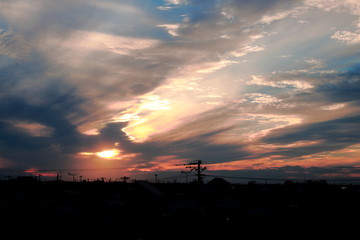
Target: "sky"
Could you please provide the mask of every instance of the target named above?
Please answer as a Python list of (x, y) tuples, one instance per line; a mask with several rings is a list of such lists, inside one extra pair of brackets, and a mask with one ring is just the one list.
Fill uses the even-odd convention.
[(200, 159), (206, 163), (208, 172), (231, 176), (282, 178), (360, 178), (360, 2), (356, 0), (253, 0), (61, 0), (1, 0), (0, 5), (0, 170), (20, 169), (35, 174), (52, 175), (43, 170), (66, 169), (88, 178), (152, 175), (167, 176), (184, 170), (184, 166), (176, 166)]

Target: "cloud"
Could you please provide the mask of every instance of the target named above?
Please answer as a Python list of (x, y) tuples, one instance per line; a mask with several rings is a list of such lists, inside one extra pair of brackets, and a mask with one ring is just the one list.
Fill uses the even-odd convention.
[[(357, 2), (263, 0), (259, 1), (233, 0), (217, 1), (169, 0), (162, 3), (126, 0), (121, 2), (113, 0), (98, 1), (75, 0), (55, 1), (5, 0), (0, 2), (0, 67), (1, 73), (0, 90), (0, 164), (15, 163), (20, 167), (45, 166), (120, 166), (125, 168), (160, 169), (170, 168), (170, 164), (197, 158), (216, 164), (232, 162), (230, 167), (256, 164), (262, 159), (270, 166), (284, 166), (285, 156), (294, 161), (310, 154), (318, 154), (324, 151), (337, 151), (356, 144), (359, 139), (351, 130), (358, 119), (359, 68), (355, 66), (357, 22), (352, 22), (358, 17)], [(123, 158), (105, 162), (94, 153), (118, 148)], [(350, 22), (354, 23), (348, 28), (342, 28)]]
[[(5, 8), (15, 12), (11, 15), (4, 14), (6, 21), (15, 26), (25, 37), (29, 46), (44, 57), (44, 61), (56, 70), (56, 74), (66, 82), (74, 85), (81, 95), (90, 99), (106, 98), (111, 99), (115, 98), (126, 99), (146, 93), (153, 90), (164, 82), (169, 74), (173, 74), (183, 68), (203, 73), (208, 73), (218, 70), (232, 62), (222, 56), (230, 52), (247, 52), (259, 51), (263, 48), (241, 50), (250, 42), (253, 41), (253, 37), (259, 34), (260, 30), (251, 30), (241, 23), (239, 29), (239, 19), (232, 23), (222, 22), (225, 18), (224, 11), (230, 11), (227, 5), (219, 6), (214, 3), (204, 4), (210, 12), (194, 11), (189, 15), (189, 21), (185, 23), (169, 24), (159, 23), (154, 26), (164, 26), (173, 35), (177, 35), (181, 40), (161, 43), (157, 40), (143, 37), (134, 37), (104, 33), (110, 30), (118, 32), (119, 26), (115, 23), (124, 20), (128, 25), (134, 17), (130, 15), (141, 10), (138, 6), (127, 3), (115, 4), (112, 0), (99, 3), (93, 1), (87, 2), (83, 8), (78, 4), (84, 1), (74, 2), (68, 1), (61, 3), (40, 1), (32, 7), (26, 0), (7, 1), (1, 4)], [(116, 18), (109, 26), (108, 21), (95, 23), (92, 19), (86, 18), (85, 9), (94, 15), (94, 19), (98, 19), (97, 16), (107, 13)], [(13, 18), (21, 8), (31, 9), (22, 16), (23, 20)], [(125, 17), (120, 18), (111, 13), (115, 8), (124, 13)], [(172, 1), (166, 3), (173, 5), (183, 5), (185, 1)], [(258, 10), (249, 6), (259, 18), (261, 15)], [(25, 22), (33, 23), (26, 28), (21, 25)], [(59, 13), (69, 10), (65, 17)], [(129, 33), (126, 29), (122, 29), (122, 34)], [(237, 6), (237, 3), (229, 2), (228, 4)], [(266, 6), (270, 8), (272, 4), (267, 3)], [(242, 9), (237, 8), (234, 14)], [(260, 10), (267, 11), (265, 7)], [(186, 41), (189, 37), (192, 41)], [(89, 28), (95, 29), (90, 32)], [(101, 94), (106, 91), (107, 95)], [(75, 9), (78, 14), (74, 14)]]
[(316, 93), (322, 94), (326, 97), (328, 101), (337, 102), (356, 102), (356, 104), (359, 104), (359, 98), (358, 94), (360, 85), (360, 69), (358, 66), (354, 66), (354, 68), (344, 73), (330, 74), (327, 75), (328, 81), (322, 83), (317, 86), (315, 90)]
[(165, 4), (168, 5), (183, 5), (188, 3), (188, 1), (186, 0), (165, 0)]
[[(248, 182), (252, 179), (257, 178), (261, 183), (261, 179), (276, 180), (303, 181), (304, 179), (309, 180), (315, 180), (324, 179), (330, 183), (350, 183), (347, 181), (352, 179), (353, 177), (356, 181), (359, 176), (359, 169), (358, 167), (339, 165), (341, 166), (314, 167), (287, 166), (272, 168), (249, 169), (237, 170), (214, 170), (208, 175), (218, 175), (230, 178), (226, 179), (232, 182)], [(209, 165), (208, 168), (210, 170), (213, 168)]]
[(257, 52), (265, 50), (265, 48), (261, 46), (252, 46), (248, 45), (250, 46), (245, 46), (245, 47), (232, 53), (234, 56), (239, 57), (247, 55), (249, 53), (253, 52)]
[[(148, 38), (104, 33), (110, 30), (117, 31), (116, 21), (110, 25), (85, 20), (84, 10), (75, 2), (67, 1), (61, 4), (39, 1), (38, 6), (32, 7), (25, 0), (21, 1), (3, 3), (4, 7), (16, 12), (20, 5), (34, 10), (37, 14), (24, 15), (21, 21), (13, 18), (9, 15), (4, 15), (9, 23), (15, 25), (19, 32), (23, 32), (28, 44), (36, 54), (41, 54), (45, 63), (54, 70), (50, 74), (56, 74), (58, 79), (68, 84), (72, 84), (81, 96), (98, 103), (105, 98), (109, 99), (125, 100), (151, 91), (162, 84), (170, 74), (174, 74), (181, 69), (202, 73), (210, 73), (229, 65), (234, 62), (223, 57), (226, 54), (238, 48), (243, 49), (243, 44), (247, 44), (259, 31), (250, 32), (248, 28), (234, 31), (234, 24), (226, 24), (220, 28), (223, 33), (233, 38), (227, 39), (221, 36), (216, 36), (219, 29), (217, 25), (217, 19), (223, 19), (222, 8), (214, 9), (209, 16), (215, 14), (216, 18), (208, 23), (209, 17), (202, 18), (203, 11), (198, 11), (191, 14), (192, 20), (186, 23), (176, 24), (163, 24), (159, 23), (154, 26), (165, 26), (169, 31), (169, 26), (177, 26), (176, 34), (182, 40), (166, 42)], [(100, 4), (91, 1), (85, 5), (92, 14), (97, 10), (102, 9), (94, 15), (96, 19), (99, 14), (108, 13), (116, 9), (125, 13), (133, 13), (140, 9), (136, 6), (125, 3), (117, 6), (113, 1), (107, 1)], [(21, 26), (27, 17), (33, 19), (29, 29)], [(206, 34), (197, 39), (198, 29)], [(126, 14), (126, 24), (134, 18)], [(185, 2), (169, 2), (169, 4), (181, 5)], [(66, 16), (58, 14), (70, 8)], [(72, 7), (78, 10), (78, 14), (73, 14), (75, 10)], [(115, 21), (124, 20), (116, 17)], [(193, 41), (185, 41), (189, 37)], [(95, 29), (90, 32), (89, 27)], [(122, 31), (122, 34), (130, 32)], [(251, 51), (245, 48), (245, 52)], [(74, 24), (69, 25), (70, 21)]]
[(245, 95), (245, 98), (248, 98), (250, 102), (261, 104), (270, 104), (279, 102), (282, 100), (277, 99), (277, 98), (270, 95), (268, 95), (260, 93), (250, 93)]
[(82, 31), (74, 31), (70, 37), (65, 40), (57, 39), (59, 38), (47, 38), (45, 43), (44, 41), (39, 48), (45, 48), (44, 51), (48, 49), (56, 46), (68, 52), (72, 52), (77, 55), (83, 56), (89, 54), (92, 52), (101, 51), (119, 54), (120, 55), (131, 55), (137, 50), (143, 50), (147, 48), (151, 47), (158, 43), (158, 41), (154, 39), (146, 39), (130, 37), (119, 36), (111, 34), (102, 33), (98, 32)]
[(303, 89), (301, 90), (313, 88), (313, 86), (308, 82), (304, 79), (305, 80), (298, 79), (294, 79), (288, 78), (285, 80), (277, 74), (272, 74), (274, 75), (262, 76), (252, 76), (252, 80), (249, 81), (245, 84), (252, 85), (257, 85), (268, 86), (278, 88), (287, 88), (291, 87), (297, 89)]
[[(245, 94), (234, 102), (222, 102), (221, 107), (217, 108), (195, 115), (190, 115), (172, 129), (152, 136), (142, 145), (152, 150), (152, 160), (157, 154), (178, 156), (182, 159), (190, 159), (196, 157), (206, 159), (211, 163), (232, 162), (241, 165), (240, 161), (250, 161), (250, 159), (272, 157), (276, 159), (294, 159), (327, 151), (334, 151), (345, 148), (358, 143), (358, 137), (347, 136), (352, 126), (359, 119), (351, 117), (356, 109), (349, 108), (344, 102), (345, 98), (352, 102), (358, 98), (353, 94), (346, 95), (343, 86), (351, 83), (351, 87), (356, 93), (357, 75), (356, 67), (351, 71), (345, 73), (333, 72), (319, 72), (315, 70), (310, 72), (297, 71), (273, 73), (269, 78), (273, 85), (282, 89), (291, 86), (298, 86), (293, 93), (280, 94), (276, 96), (255, 92)], [(300, 81), (294, 79), (299, 79), (312, 84), (311, 91), (302, 84), (293, 85), (292, 81)], [(339, 93), (326, 90), (330, 85), (332, 90), (338, 89)], [(339, 143), (342, 138), (349, 138), (347, 142)], [(275, 85), (275, 79), (279, 79), (279, 85)], [(281, 79), (288, 79), (284, 84)], [(217, 98), (223, 99), (221, 95), (217, 95)], [(342, 127), (350, 129), (342, 131)], [(335, 98), (337, 94), (341, 96)], [(323, 112), (319, 115), (319, 110)]]
[[(126, 126), (126, 123), (110, 123), (101, 128), (98, 135), (86, 135), (79, 132), (76, 126), (67, 119), (68, 114), (67, 110), (74, 107), (71, 101), (60, 101), (58, 105), (40, 106), (30, 105), (19, 99), (8, 99), (1, 99), (0, 132), (1, 133), (0, 144), (1, 153), (2, 158), (10, 162), (10, 166), (26, 169), (32, 167), (54, 169), (69, 168), (84, 164), (78, 154), (82, 152), (98, 152), (119, 147), (131, 158), (135, 158), (137, 152), (129, 138), (121, 129)], [(93, 164), (96, 159), (88, 160), (89, 165)], [(126, 150), (135, 151), (130, 153)]]
[(359, 19), (352, 24), (355, 29), (356, 30), (352, 32), (343, 30), (344, 31), (339, 31), (335, 32), (333, 36), (330, 38), (343, 42), (348, 45), (352, 45), (359, 44), (360, 42), (360, 19)]
[(359, 116), (352, 116), (350, 117), (345, 117), (338, 119), (297, 126), (291, 126), (280, 129), (273, 130), (270, 136), (266, 137), (262, 140), (268, 143), (274, 143), (278, 144), (291, 143), (301, 141), (319, 141), (319, 142), (310, 146), (285, 148), (285, 147), (273, 152), (277, 154), (289, 157), (297, 157), (332, 150), (336, 150), (360, 143), (359, 127), (357, 123), (360, 118)]
[[(284, 89), (288, 91), (280, 97), (283, 101), (287, 101), (293, 98), (292, 102), (299, 102), (297, 103), (312, 101), (320, 103), (329, 103), (356, 102), (359, 100), (357, 94), (359, 91), (359, 68), (356, 64), (348, 70), (343, 72), (333, 71), (319, 71), (315, 69), (310, 71), (302, 71), (304, 70), (293, 71), (275, 72), (268, 75), (252, 76), (251, 80), (245, 83), (249, 85), (256, 85)], [(312, 64), (318, 65), (321, 64), (317, 61), (310, 60)], [(289, 89), (294, 89), (295, 91), (289, 93)]]
[(341, 109), (345, 107), (346, 105), (343, 103), (336, 103), (338, 104), (334, 104), (321, 107), (321, 110), (325, 110), (330, 111)]
[(178, 36), (177, 29), (181, 26), (178, 24), (161, 24), (156, 26), (166, 29), (169, 34), (175, 37)]
[(360, 15), (360, 5), (358, 1), (354, 0), (346, 0), (342, 1), (330, 0), (306, 0), (305, 3), (306, 6), (319, 8), (326, 11), (349, 12), (355, 15)]
[(39, 123), (33, 122), (16, 121), (11, 124), (17, 128), (19, 128), (31, 135), (37, 137), (49, 137), (53, 135), (54, 129), (45, 125)]
[[(66, 81), (70, 81), (79, 89), (81, 94), (89, 98), (104, 98), (113, 99), (115, 94), (119, 100), (143, 94), (157, 87), (163, 80), (169, 70), (166, 65), (159, 65), (156, 59), (150, 59), (145, 56), (142, 59), (138, 54), (155, 45), (158, 41), (150, 39), (142, 39), (118, 36), (94, 32), (74, 31), (71, 37), (66, 39), (66, 41), (55, 38), (49, 38), (39, 46), (40, 51), (44, 54), (49, 62), (57, 67), (57, 72), (63, 73)], [(102, 94), (106, 92), (106, 95)]]
[(24, 60), (28, 59), (31, 51), (26, 41), (22, 35), (13, 31), (11, 29), (6, 31), (6, 30), (0, 28), (0, 55), (4, 55), (17, 60)]
[(217, 133), (231, 129), (233, 124), (227, 121), (232, 115), (237, 114), (231, 108), (217, 107), (219, 108), (212, 109), (196, 115), (191, 115), (182, 119), (181, 124), (174, 128), (163, 133), (157, 134), (151, 137), (148, 141), (161, 142), (166, 142), (170, 143), (177, 142), (179, 143), (186, 142), (188, 138), (191, 141), (195, 141), (190, 139), (196, 139), (200, 140), (203, 136), (206, 143), (207, 135), (211, 136)]
[(312, 69), (319, 68), (323, 68), (325, 66), (323, 62), (324, 61), (322, 61), (318, 59), (308, 58), (304, 60), (306, 61), (305, 62), (309, 64), (310, 65)]
[[(275, 72), (269, 75), (254, 78), (256, 82), (249, 81), (245, 83), (263, 86), (258, 90), (269, 92), (268, 88), (279, 88), (279, 91), (274, 91), (272, 95), (256, 92), (246, 93), (241, 97), (227, 103), (237, 107), (240, 111), (235, 113), (238, 124), (227, 132), (227, 136), (221, 134), (216, 138), (220, 142), (229, 142), (240, 141), (247, 151), (252, 152), (252, 157), (257, 156), (257, 158), (272, 157), (276, 159), (286, 159), (290, 161), (296, 161), (296, 159), (327, 151), (337, 151), (359, 143), (359, 138), (356, 134), (358, 127), (354, 124), (359, 120), (358, 113), (359, 108), (358, 95), (358, 82), (359, 75), (357, 66), (353, 66), (350, 70), (345, 72), (329, 71), (319, 71), (315, 69), (311, 71), (299, 71)], [(306, 83), (312, 88), (304, 88), (300, 82)], [(246, 160), (246, 156), (238, 159)], [(295, 89), (291, 86), (300, 86)], [(238, 126), (245, 125), (243, 129)]]
[(189, 3), (188, 0), (164, 0), (165, 4), (164, 6), (158, 6), (157, 9), (164, 11), (170, 10), (178, 7), (183, 5), (187, 5)]
[[(307, 0), (305, 3), (306, 6), (313, 7), (321, 9), (325, 11), (344, 12), (348, 12), (356, 16), (360, 16), (360, 5), (358, 1), (354, 0), (337, 1), (333, 0), (322, 0), (318, 1), (312, 0)], [(359, 19), (353, 23), (356, 29), (355, 31), (349, 31), (343, 30), (337, 31), (330, 37), (333, 39), (338, 40), (345, 43), (349, 45), (358, 44), (360, 43), (360, 36)]]
[(360, 42), (360, 31), (355, 32), (343, 31), (338, 31), (330, 38), (338, 40), (350, 45), (355, 44), (359, 44)]
[[(42, 59), (41, 66), (47, 66), (46, 72), (42, 71), (41, 79), (47, 78), (46, 74), (56, 75), (58, 80), (75, 86), (81, 95), (89, 94), (89, 98), (103, 97), (102, 91), (110, 90), (119, 85), (113, 94), (109, 93), (110, 98), (117, 91), (118, 96), (124, 95), (123, 98), (144, 93), (154, 88), (163, 80), (167, 70), (160, 72), (162, 67), (157, 63), (146, 60), (137, 59), (129, 56), (131, 52), (153, 46), (157, 41), (148, 38), (123, 36), (105, 33), (110, 30), (119, 29), (118, 21), (134, 24), (140, 24), (130, 20), (134, 18), (133, 9), (140, 9), (134, 6), (130, 9), (124, 7), (125, 3), (115, 5), (127, 14), (120, 17), (113, 12), (109, 14), (113, 19), (106, 19), (102, 22), (98, 20), (112, 9), (102, 6), (107, 4), (114, 5), (113, 1), (102, 2), (101, 8), (95, 2), (75, 1), (65, 1), (61, 3), (54, 1), (39, 1), (33, 5), (28, 1), (24, 0), (8, 1), (0, 3), (3, 7), (1, 11), (4, 22), (16, 29), (2, 33), (0, 43), (0, 53), (9, 55), (18, 58), (29, 53), (30, 48), (34, 56)], [(14, 18), (15, 15), (19, 15), (19, 9), (31, 9), (21, 13), (21, 18)], [(141, 80), (145, 78), (154, 80), (146, 84)], [(35, 58), (31, 58), (29, 65), (36, 61)], [(93, 18), (89, 18), (89, 13), (94, 13)], [(141, 77), (140, 73), (148, 69)], [(135, 68), (138, 75), (133, 74)], [(155, 65), (159, 66), (156, 72)], [(8, 14), (11, 10), (14, 14)], [(147, 17), (143, 14), (142, 19)], [(157, 71), (159, 75), (154, 76)]]
[[(75, 128), (65, 117), (67, 103), (63, 102), (61, 107), (53, 105), (53, 108), (49, 106), (37, 106), (28, 104), (21, 99), (11, 98), (1, 99), (1, 113), (0, 117), (1, 133), (1, 141), (2, 157), (16, 163), (19, 167), (26, 166), (35, 166), (42, 165), (47, 166), (62, 165), (61, 158), (67, 154), (75, 152), (76, 147), (80, 137)], [(57, 150), (61, 149), (61, 155)], [(71, 108), (71, 105), (67, 107)]]
[[(42, 166), (42, 168), (67, 168), (75, 166), (85, 158), (78, 154), (82, 152), (99, 152), (107, 149), (120, 148), (122, 157), (127, 156), (129, 162), (123, 163), (129, 167), (144, 163), (148, 163), (154, 167), (156, 164), (156, 159), (160, 156), (167, 156), (176, 154), (177, 158), (189, 159), (192, 155), (197, 156), (201, 156), (205, 150), (208, 154), (202, 156), (209, 158), (209, 161), (217, 159), (213, 153), (211, 158), (210, 152), (226, 153), (238, 156), (238, 146), (231, 146), (225, 145), (221, 146), (209, 144), (206, 139), (227, 129), (219, 129), (211, 133), (207, 132), (199, 132), (195, 134), (196, 138), (177, 140), (165, 143), (154, 139), (151, 141), (140, 143), (132, 142), (123, 130), (127, 125), (127, 123), (109, 123), (100, 129), (98, 135), (85, 135), (80, 133), (75, 126), (66, 119), (67, 111), (73, 102), (61, 102), (55, 107), (30, 105), (19, 99), (4, 99), (1, 103), (1, 110), (0, 123), (2, 158), (8, 159), (19, 168), (27, 168), (35, 166)], [(89, 165), (97, 159), (87, 159)], [(194, 142), (197, 142), (197, 147), (195, 148)], [(18, 109), (22, 109), (21, 113)]]

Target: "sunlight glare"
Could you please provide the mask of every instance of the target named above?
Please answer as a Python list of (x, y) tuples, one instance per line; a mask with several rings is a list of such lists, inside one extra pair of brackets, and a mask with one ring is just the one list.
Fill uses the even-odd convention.
[(97, 152), (96, 155), (102, 158), (112, 158), (116, 156), (120, 153), (120, 151), (116, 149), (111, 149), (113, 150), (106, 150), (101, 152)]

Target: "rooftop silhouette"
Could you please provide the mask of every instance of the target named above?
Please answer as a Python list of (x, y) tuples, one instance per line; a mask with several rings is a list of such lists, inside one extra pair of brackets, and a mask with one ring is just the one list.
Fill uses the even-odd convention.
[(232, 184), (221, 178), (214, 178), (206, 184), (190, 183), (152, 183), (145, 181), (135, 181), (130, 183), (97, 181), (69, 182), (63, 181), (43, 182), (29, 177), (0, 182), (1, 197), (0, 201), (2, 234), (18, 237), (50, 236), (56, 234), (57, 237), (79, 236), (86, 237), (109, 237), (121, 235), (121, 239), (212, 239), (216, 234), (222, 237), (218, 239), (232, 239), (240, 234), (252, 234), (252, 236), (261, 236), (273, 233), (280, 235), (287, 234), (291, 231), (297, 231), (301, 234), (312, 233), (340, 229), (355, 230), (360, 222), (360, 185), (330, 185), (323, 181), (312, 181), (297, 183), (289, 181), (282, 184), (260, 184), (252, 182), (248, 184)]

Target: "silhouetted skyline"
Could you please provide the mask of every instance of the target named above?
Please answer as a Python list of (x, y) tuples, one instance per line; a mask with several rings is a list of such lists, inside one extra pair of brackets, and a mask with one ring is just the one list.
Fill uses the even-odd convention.
[(136, 181), (132, 183), (115, 182), (107, 183), (102, 181), (90, 182), (67, 182), (61, 181), (43, 182), (30, 178), (20, 178), (15, 180), (0, 181), (1, 197), (0, 201), (1, 213), (0, 225), (3, 234), (19, 237), (47, 236), (53, 234), (63, 237), (110, 237), (119, 236), (123, 239), (212, 239), (216, 236), (222, 239), (234, 239), (249, 233), (252, 237), (287, 236), (295, 233), (299, 236), (329, 235), (340, 234), (344, 237), (356, 233), (360, 220), (359, 185), (331, 185), (321, 181), (310, 181), (299, 183), (289, 181), (283, 184), (232, 184), (221, 178), (214, 178), (206, 184), (189, 184), (159, 183), (155, 184), (145, 181)]

